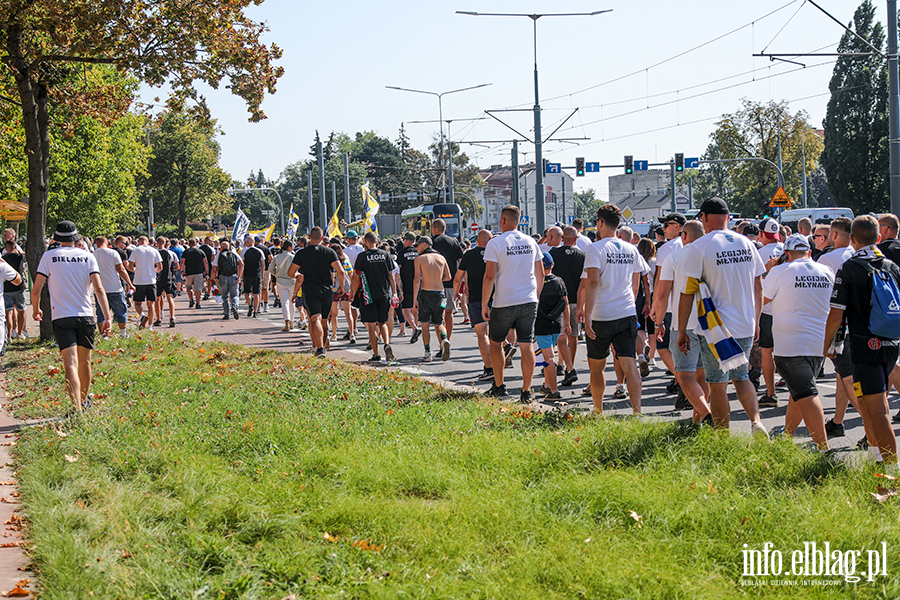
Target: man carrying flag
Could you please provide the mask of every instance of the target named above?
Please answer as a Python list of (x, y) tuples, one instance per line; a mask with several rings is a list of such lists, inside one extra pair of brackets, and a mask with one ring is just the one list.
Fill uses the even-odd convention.
[(369, 182), (367, 179), (365, 183), (361, 188), (363, 200), (366, 206), (366, 219), (362, 231), (368, 231), (377, 232), (377, 224), (375, 218), (379, 210), (379, 204), (375, 198), (372, 195), (369, 189)]
[(287, 227), (287, 235), (290, 239), (294, 237), (299, 226), (299, 216), (294, 212), (292, 203), (289, 210), (289, 219)]

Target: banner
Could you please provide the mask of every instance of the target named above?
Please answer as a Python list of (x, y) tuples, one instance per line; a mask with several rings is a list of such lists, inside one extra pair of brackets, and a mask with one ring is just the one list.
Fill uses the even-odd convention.
[(364, 225), (361, 233), (363, 234), (368, 231), (377, 232), (377, 225), (375, 217), (378, 213), (379, 207), (379, 203), (372, 195), (369, 189), (369, 182), (367, 179), (362, 188), (362, 197), (366, 207), (366, 216)]
[(327, 235), (329, 238), (338, 236), (342, 236), (339, 226), (339, 217), (338, 217), (342, 202), (338, 204), (338, 205), (330, 221), (328, 226)]
[(253, 231), (248, 231), (247, 234), (255, 236), (258, 235), (262, 237), (264, 241), (269, 241), (274, 233), (275, 227), (274, 223), (269, 227), (263, 230)]
[(287, 229), (287, 233), (288, 237), (294, 237), (299, 226), (299, 217), (293, 210), (293, 204), (291, 204), (289, 211), (289, 219)]
[(239, 207), (237, 211), (232, 237), (232, 241), (235, 243), (242, 243), (244, 238), (248, 231), (250, 223), (249, 219)]

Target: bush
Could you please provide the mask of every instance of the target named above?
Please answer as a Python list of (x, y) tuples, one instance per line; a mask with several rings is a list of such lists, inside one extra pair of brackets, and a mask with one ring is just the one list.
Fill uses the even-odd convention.
[(183, 235), (178, 230), (178, 225), (161, 224), (156, 227), (156, 235), (168, 238), (178, 237), (181, 238), (188, 238), (193, 237), (193, 229), (187, 226)]

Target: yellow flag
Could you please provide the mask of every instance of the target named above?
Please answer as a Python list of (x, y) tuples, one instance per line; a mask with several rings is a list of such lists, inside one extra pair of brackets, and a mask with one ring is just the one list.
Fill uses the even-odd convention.
[(338, 217), (341, 206), (342, 203), (339, 203), (335, 212), (330, 220), (327, 233), (328, 237), (334, 237), (342, 235), (339, 227), (339, 219)]
[(260, 235), (264, 241), (269, 241), (273, 234), (275, 229), (275, 225), (273, 223), (270, 227), (262, 230), (254, 231), (248, 231), (247, 234), (250, 235)]

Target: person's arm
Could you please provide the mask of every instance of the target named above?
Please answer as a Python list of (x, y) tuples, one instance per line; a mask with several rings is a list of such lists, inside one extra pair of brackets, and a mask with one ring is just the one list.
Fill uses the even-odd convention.
[(845, 309), (831, 307), (826, 322), (826, 326), (823, 344), (823, 355), (833, 359), (837, 355), (833, 353), (829, 353), (830, 347), (839, 328), (843, 320)]
[(537, 284), (536, 289), (537, 295), (539, 299), (543, 288), (544, 280), (544, 272), (543, 267), (542, 258), (534, 262), (533, 266), (535, 279)]
[(413, 299), (413, 310), (418, 310), (418, 301), (417, 303), (420, 287), (421, 289), (421, 262), (420, 258), (416, 258), (414, 262)]
[(568, 300), (566, 297), (566, 305), (564, 309), (563, 315), (564, 321), (563, 320), (564, 326), (563, 335), (571, 335), (572, 331), (570, 321), (570, 309), (568, 304)]
[(466, 271), (461, 270), (457, 270), (456, 276), (454, 277), (453, 288), (453, 298), (459, 298), (459, 290), (461, 285), (463, 281), (466, 276)]
[(591, 314), (592, 316), (600, 281), (600, 269), (591, 267), (587, 269), (587, 279), (584, 285), (585, 289), (585, 304), (583, 313), (585, 332), (590, 339), (595, 339), (596, 335), (592, 328)]
[(685, 355), (690, 349), (690, 341), (687, 332), (687, 322), (690, 316), (695, 298), (694, 294), (681, 293), (679, 301), (678, 330), (677, 346)]
[(13, 279), (9, 280), (12, 285), (16, 286), (21, 285), (22, 281), (22, 278), (20, 274), (16, 273), (15, 277)]
[(447, 262), (445, 261), (444, 261), (442, 273), (442, 283), (451, 280), (450, 270)]
[(136, 268), (136, 263), (132, 261), (128, 260), (124, 260), (123, 264), (126, 270), (133, 272), (135, 272)]
[(40, 303), (41, 293), (47, 278), (43, 273), (37, 273), (33, 285), (31, 293), (31, 301), (33, 309), (33, 319), (36, 321), (41, 321), (43, 314), (40, 308)]
[(754, 304), (756, 320), (756, 328), (754, 336), (754, 340), (758, 340), (759, 336), (759, 322), (763, 304), (762, 287), (762, 276), (756, 276), (754, 284)]
[(288, 277), (293, 278), (295, 278), (297, 273), (299, 269), (299, 265), (295, 263), (292, 263), (288, 271)]
[(668, 301), (673, 285), (673, 281), (659, 279), (655, 291), (655, 295), (653, 311), (651, 316), (657, 328), (662, 326), (663, 319), (668, 310)]
[(642, 279), (642, 275), (639, 271), (633, 274), (632, 287), (633, 297), (636, 299), (638, 295)]
[(163, 268), (163, 264), (161, 260), (160, 260), (155, 263), (154, 268), (156, 273), (162, 272)]
[(490, 309), (488, 305), (492, 295), (496, 277), (497, 267), (497, 263), (489, 260), (486, 264), (485, 274), (483, 279), (482, 296), (482, 316), (485, 321), (489, 320), (490, 314)]
[(357, 271), (354, 270), (351, 276), (351, 284), (350, 293), (351, 299), (354, 298), (361, 284), (361, 280)]
[(208, 265), (208, 261), (206, 257), (204, 255), (203, 262), (203, 273), (205, 273), (209, 271)]
[(134, 287), (131, 281), (123, 264), (117, 264), (115, 268), (117, 273), (122, 281), (125, 282), (126, 291), (134, 291)]
[(104, 316), (104, 321), (98, 325), (101, 335), (105, 335), (109, 333), (111, 326), (111, 315), (108, 302), (104, 288), (100, 279), (99, 273), (90, 273), (90, 280), (94, 290), (95, 295)]
[(244, 264), (243, 260), (240, 258), (238, 259), (237, 272), (237, 279), (241, 279), (243, 274), (244, 268)]
[(579, 280), (579, 288), (577, 293), (576, 308), (576, 320), (581, 323), (585, 323), (585, 312), (584, 314), (585, 298), (586, 293), (585, 289), (587, 278), (583, 278)]

